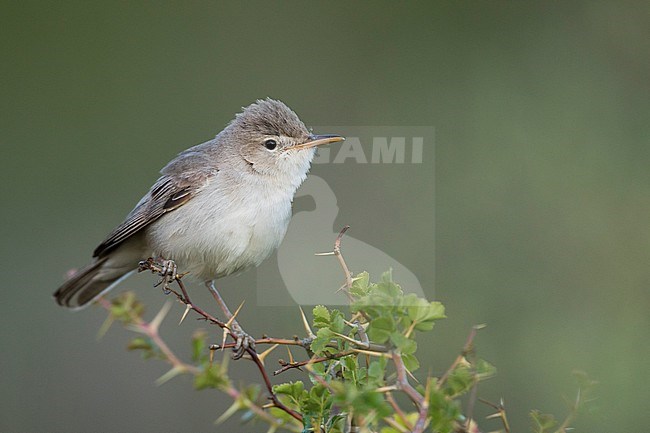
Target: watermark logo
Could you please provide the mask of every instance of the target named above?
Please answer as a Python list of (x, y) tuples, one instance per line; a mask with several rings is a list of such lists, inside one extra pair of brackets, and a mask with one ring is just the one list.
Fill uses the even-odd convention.
[[(334, 242), (341, 228), (334, 226), (339, 212), (337, 194), (352, 194), (359, 197), (367, 195), (362, 190), (354, 191), (354, 182), (344, 191), (336, 192), (324, 178), (310, 174), (296, 194), (296, 202), (304, 203), (305, 199), (311, 199), (312, 207), (295, 209), (285, 237), (276, 254), (261, 265), (257, 272), (258, 304), (269, 306), (304, 305), (343, 305), (347, 303), (346, 296), (338, 290), (344, 281), (344, 275), (337, 260), (332, 256), (319, 256), (315, 253), (331, 251)], [(347, 137), (341, 146), (331, 146), (319, 149), (314, 164), (348, 164), (358, 176), (384, 176), (378, 166), (388, 164), (395, 165), (423, 164), (427, 155), (433, 155), (433, 128), (429, 127), (318, 127), (313, 130), (340, 133)], [(342, 240), (342, 253), (352, 272), (368, 271), (373, 280), (378, 280), (382, 273), (391, 269), (394, 280), (401, 286), (405, 293), (412, 293), (420, 297), (430, 297), (432, 291), (428, 288), (426, 296), (418, 277), (400, 258), (391, 256), (381, 247), (383, 240), (379, 233), (375, 239), (360, 239), (354, 236), (354, 231), (348, 231)], [(362, 225), (365, 221), (345, 221), (352, 226)], [(391, 205), (408, 207), (406, 202)], [(433, 272), (433, 252), (430, 258)], [(433, 214), (427, 218), (433, 220)]]
[[(346, 136), (346, 141), (336, 146), (320, 148), (313, 162), (315, 164), (325, 164), (329, 163), (338, 164), (346, 163), (367, 164), (422, 164), (423, 159), (425, 139), (431, 143), (427, 151), (433, 151), (434, 128), (430, 127), (357, 127), (351, 128), (345, 127), (351, 131)], [(322, 126), (314, 130), (336, 130), (337, 127)]]

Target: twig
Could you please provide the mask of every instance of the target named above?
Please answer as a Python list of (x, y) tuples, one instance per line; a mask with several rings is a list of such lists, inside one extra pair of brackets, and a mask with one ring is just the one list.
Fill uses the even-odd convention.
[[(309, 345), (305, 343), (305, 341), (297, 338), (293, 339), (284, 339), (280, 338), (264, 337), (266, 338), (256, 339), (255, 341), (256, 345), (272, 345), (274, 344), (299, 346), (304, 347)], [(214, 344), (210, 345), (209, 350), (216, 350), (230, 348), (234, 348), (237, 342), (230, 342), (222, 345), (218, 344)]]
[(484, 325), (476, 325), (472, 327), (472, 328), (464, 346), (461, 352), (440, 379), (438, 380), (436, 385), (438, 389), (443, 385), (448, 378), (451, 373), (455, 370), (458, 365), (467, 355), (473, 351), (473, 341), (476, 335), (478, 330), (484, 328)]
[(425, 391), (425, 395), (421, 406), (419, 410), (419, 415), (416, 424), (413, 429), (412, 433), (423, 433), (426, 427), (428, 415), (429, 405), (431, 382), (431, 377), (428, 377), (426, 386)]
[(409, 383), (405, 366), (401, 356), (398, 352), (392, 352), (392, 358), (396, 369), (397, 377), (397, 383), (400, 389), (409, 397), (419, 410), (421, 409), (424, 399), (424, 397), (414, 388)]
[(335, 255), (344, 273), (345, 277), (345, 284), (338, 290), (342, 290), (346, 295), (349, 301), (354, 301), (350, 293), (350, 289), (353, 282), (351, 273), (341, 253), (340, 248), (341, 240), (345, 233), (350, 227), (349, 225), (346, 225), (340, 232), (337, 237), (334, 244), (334, 248), (332, 252), (324, 253), (317, 253), (316, 255), (324, 256), (327, 255)]
[(346, 232), (350, 227), (349, 225), (346, 225), (340, 232), (335, 241), (334, 246), (334, 253), (338, 260), (343, 270), (346, 277), (346, 287), (349, 295), (349, 290), (352, 285), (352, 275), (342, 255), (340, 250), (340, 246), (342, 238)]
[(386, 392), (386, 398), (388, 402), (393, 408), (397, 416), (401, 419), (403, 423), (408, 429), (408, 431), (412, 431), (413, 427), (408, 420), (402, 409), (398, 406), (395, 400), (390, 392)]
[[(181, 294), (169, 288), (166, 289), (175, 294), (179, 301), (187, 305), (206, 320), (216, 325), (225, 330), (232, 339), (236, 341), (237, 337), (227, 324), (208, 313), (196, 305), (192, 302), (182, 280), (182, 275), (174, 275), (174, 280), (178, 285), (182, 293)], [(302, 415), (284, 405), (278, 398), (273, 391), (273, 386), (265, 369), (263, 363), (253, 348), (246, 347), (245, 351), (256, 365), (265, 383), (267, 390), (274, 405), (288, 414), (297, 420), (301, 422), (303, 421)], [(148, 260), (140, 263), (140, 270), (150, 270), (155, 273), (161, 273), (161, 268), (152, 260)]]
[[(165, 360), (180, 371), (186, 371), (195, 374), (199, 374), (199, 369), (192, 365), (182, 362), (162, 339), (158, 331), (160, 322), (155, 319), (161, 320), (166, 313), (165, 307), (163, 307), (154, 320), (148, 323), (141, 318), (131, 312), (128, 313), (132, 322), (133, 329), (146, 335), (154, 342), (164, 356)], [(99, 298), (98, 303), (105, 309), (110, 312), (111, 310), (111, 303), (103, 298)]]
[(468, 399), (468, 403), (466, 412), (465, 416), (466, 418), (465, 431), (470, 431), (470, 427), (473, 420), (473, 413), (476, 400), (477, 396), (478, 382), (476, 380), (470, 392), (470, 395)]
[[(272, 428), (276, 429), (281, 426), (277, 419), (264, 410), (253, 402), (246, 398), (247, 408), (254, 412), (256, 415), (265, 420), (270, 424)], [(233, 387), (229, 387), (226, 392), (234, 401), (238, 401), (243, 398), (242, 393)], [(303, 430), (302, 429), (297, 429), (293, 431), (299, 432)], [(285, 425), (282, 427), (289, 429), (289, 426)]]
[(509, 423), (507, 419), (505, 408), (502, 399), (499, 404), (495, 404), (481, 398), (478, 398), (478, 402), (479, 401), (491, 407), (498, 411), (491, 415), (487, 416), (487, 419), (500, 418), (504, 427), (505, 433), (510, 433), (510, 428)]
[(290, 362), (282, 364), (282, 368), (274, 371), (273, 376), (278, 375), (288, 370), (292, 369), (299, 368), (308, 364), (314, 364), (328, 361), (333, 360), (356, 353), (354, 350), (348, 350), (327, 356), (312, 358), (308, 360), (297, 362)]

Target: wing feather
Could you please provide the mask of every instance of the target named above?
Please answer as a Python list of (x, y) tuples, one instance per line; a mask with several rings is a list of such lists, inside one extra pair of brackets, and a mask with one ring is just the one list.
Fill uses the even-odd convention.
[(178, 208), (189, 201), (205, 182), (206, 178), (198, 179), (188, 179), (176, 180), (168, 176), (162, 176), (127, 216), (123, 223), (116, 227), (98, 247), (94, 250), (93, 257), (101, 257), (138, 232), (165, 214)]
[(216, 175), (219, 170), (212, 154), (217, 144), (214, 139), (183, 151), (161, 170), (162, 175), (135, 207), (127, 216), (124, 222), (117, 226), (95, 250), (92, 256), (101, 257), (108, 253), (127, 239), (143, 229), (166, 213), (173, 211), (186, 203)]

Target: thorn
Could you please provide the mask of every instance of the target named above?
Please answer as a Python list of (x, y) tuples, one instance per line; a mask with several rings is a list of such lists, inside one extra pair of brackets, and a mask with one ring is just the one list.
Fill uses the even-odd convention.
[(169, 311), (171, 307), (171, 302), (166, 301), (152, 321), (149, 324), (150, 329), (154, 332), (157, 332), (160, 325)]
[(414, 320), (409, 327), (406, 332), (405, 335), (406, 338), (409, 338), (411, 334), (414, 330), (415, 327), (418, 322)]
[(191, 309), (191, 306), (188, 304), (186, 304), (186, 308), (179, 322), (179, 325), (181, 325), (185, 319), (187, 315)]
[(275, 349), (279, 346), (279, 344), (275, 344), (260, 354), (258, 354), (258, 357), (262, 364), (263, 366), (264, 364), (265, 358)]
[(336, 255), (336, 253), (332, 251), (333, 252), (328, 252), (316, 253), (313, 255), (318, 256), (327, 256)]
[(289, 358), (289, 363), (287, 364), (295, 364), (295, 361), (289, 348), (289, 346), (286, 346), (288, 352)]
[(408, 376), (412, 379), (417, 383), (419, 384), (420, 383), (416, 377), (407, 369), (405, 367), (405, 370)]
[(347, 288), (347, 283), (345, 283), (334, 292), (337, 293), (338, 293)]
[(349, 342), (354, 345), (364, 349), (368, 349), (368, 344), (363, 343), (345, 335), (335, 332), (331, 333)]
[(424, 399), (422, 405), (422, 410), (424, 411), (428, 411), (429, 405), (429, 401), (431, 393), (430, 393), (432, 381), (431, 375), (427, 376), (427, 380), (424, 393)]
[(230, 325), (235, 321), (236, 317), (240, 311), (243, 306), (245, 302), (246, 301), (242, 301), (238, 308), (236, 310), (234, 314), (229, 319), (226, 323), (226, 325), (230, 330)]
[(391, 385), (387, 386), (381, 387), (375, 389), (375, 392), (384, 393), (388, 393), (392, 391), (397, 391), (398, 389), (396, 385)]
[(353, 348), (351, 350), (357, 353), (365, 354), (373, 356), (391, 358), (393, 357), (389, 353), (379, 352), (367, 350), (357, 349)]
[(303, 324), (309, 338), (314, 338), (316, 337), (313, 332), (309, 325), (308, 321), (303, 310), (301, 306), (299, 306), (300, 311), (303, 322)]
[(155, 381), (156, 385), (159, 386), (163, 385), (165, 383), (179, 374), (184, 372), (186, 370), (182, 367), (178, 366), (175, 366)]
[(344, 323), (351, 327), (352, 328), (361, 329), (365, 331), (368, 327), (369, 326), (369, 322), (364, 323), (360, 323), (356, 314), (353, 318), (352, 316), (352, 321), (348, 321), (344, 319), (343, 318)]
[(125, 328), (133, 332), (144, 334), (148, 334), (148, 330), (147, 326), (149, 325), (137, 324), (129, 324), (125, 326)]
[(112, 325), (114, 321), (114, 318), (109, 314), (106, 319), (101, 326), (97, 334), (96, 338), (97, 340), (101, 340), (107, 332)]
[(215, 422), (217, 425), (222, 423), (232, 416), (233, 415), (239, 410), (242, 408), (240, 402), (236, 400)]
[(226, 342), (227, 337), (229, 333), (229, 329), (228, 327), (224, 327), (223, 329), (223, 333), (222, 342), (220, 346), (222, 352), (224, 350)]

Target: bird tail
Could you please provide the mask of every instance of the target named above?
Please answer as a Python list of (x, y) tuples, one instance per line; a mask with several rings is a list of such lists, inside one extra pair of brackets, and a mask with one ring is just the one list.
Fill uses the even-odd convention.
[(80, 309), (85, 307), (110, 290), (135, 271), (134, 269), (115, 268), (107, 265), (108, 257), (104, 257), (96, 260), (87, 266), (78, 271), (59, 288), (53, 295), (56, 301), (59, 305), (74, 309)]

